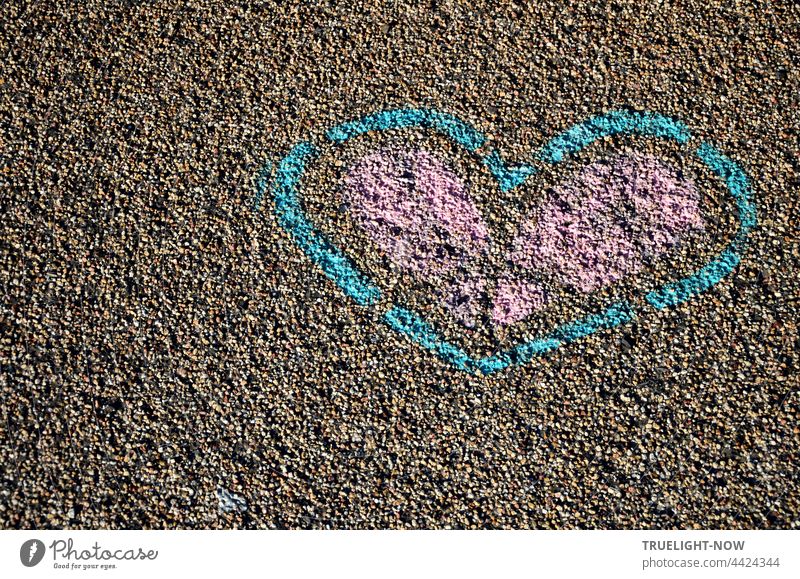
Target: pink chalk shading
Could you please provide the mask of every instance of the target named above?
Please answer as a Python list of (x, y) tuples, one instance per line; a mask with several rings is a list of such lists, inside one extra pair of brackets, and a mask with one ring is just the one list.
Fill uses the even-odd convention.
[[(426, 281), (451, 278), (443, 292), (443, 304), (459, 323), (474, 328), (490, 293), (492, 324), (502, 327), (518, 323), (548, 303), (548, 296), (541, 284), (505, 273), (493, 289), (491, 280), (465, 272), (476, 272), (480, 256), (488, 247), (490, 240), (487, 226), (461, 180), (446, 164), (424, 150), (381, 150), (357, 161), (346, 174), (344, 195), (354, 218), (393, 263)], [(521, 224), (510, 253), (511, 260), (519, 266), (553, 278), (556, 282), (587, 293), (614, 283), (643, 268), (646, 259), (663, 254), (689, 230), (704, 228), (696, 187), (672, 167), (653, 157), (641, 155), (622, 155), (586, 166), (572, 179), (554, 189), (545, 201)]]
[(462, 182), (449, 167), (429, 153), (422, 150), (382, 150), (369, 155), (356, 162), (345, 177), (346, 187), (345, 198), (351, 205), (354, 218), (392, 262), (403, 268), (429, 278), (455, 269), (485, 249), (489, 241), (488, 229)]
[(521, 226), (513, 245), (510, 258), (519, 266), (554, 276), (557, 281), (583, 292), (590, 292), (614, 283), (644, 267), (643, 257), (662, 255), (688, 230), (705, 228), (694, 183), (681, 177), (674, 168), (653, 157), (640, 155), (626, 155), (595, 163), (583, 168), (573, 179), (555, 188), (550, 196)]
[(532, 281), (507, 277), (499, 281), (495, 290), (492, 314), (492, 322), (498, 326), (507, 326), (518, 322), (524, 319), (547, 303), (547, 294), (542, 286)]
[(467, 328), (473, 328), (476, 324), (481, 312), (484, 308), (482, 301), (486, 294), (487, 284), (485, 278), (478, 276), (460, 276), (447, 287), (444, 303), (455, 319)]

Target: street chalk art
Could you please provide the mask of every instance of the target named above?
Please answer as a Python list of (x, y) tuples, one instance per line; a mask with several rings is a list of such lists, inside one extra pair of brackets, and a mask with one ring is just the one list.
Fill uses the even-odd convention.
[[(492, 245), (492, 233), (462, 178), (445, 160), (422, 148), (379, 148), (356, 160), (344, 173), (341, 194), (353, 221), (394, 265), (421, 280), (449, 279), (443, 306), (462, 326), (473, 328), (487, 299), (490, 323), (500, 329), (523, 321), (554, 299), (539, 280), (547, 279), (577, 294), (589, 294), (614, 284), (644, 269), (649, 260), (664, 254), (687, 233), (706, 229), (696, 184), (662, 159), (639, 153), (619, 154), (588, 164), (554, 188), (522, 219), (504, 258), (511, 267), (489, 280), (477, 265)], [(256, 208), (271, 191), (278, 221), (304, 253), (349, 297), (361, 306), (380, 308), (382, 322), (465, 372), (487, 374), (518, 365), (585, 336), (632, 321), (637, 314), (678, 305), (709, 289), (733, 271), (740, 261), (750, 231), (756, 224), (756, 212), (748, 179), (742, 168), (709, 143), (694, 144), (689, 130), (682, 122), (654, 113), (616, 111), (581, 122), (548, 142), (537, 152), (537, 161), (557, 165), (605, 136), (628, 135), (663, 139), (677, 143), (685, 154), (695, 155), (722, 183), (735, 204), (739, 225), (726, 247), (695, 272), (647, 291), (641, 307), (622, 300), (492, 356), (474, 357), (448, 340), (423, 316), (400, 304), (392, 303), (381, 288), (319, 230), (302, 205), (303, 176), (320, 155), (320, 147), (310, 142), (299, 142), (274, 168), (265, 166), (257, 180)], [(324, 136), (333, 146), (378, 131), (427, 128), (463, 148), (485, 166), (501, 192), (513, 191), (537, 173), (529, 163), (506, 164), (495, 149), (486, 150), (486, 136), (456, 117), (432, 110), (405, 109), (382, 112), (333, 127)]]

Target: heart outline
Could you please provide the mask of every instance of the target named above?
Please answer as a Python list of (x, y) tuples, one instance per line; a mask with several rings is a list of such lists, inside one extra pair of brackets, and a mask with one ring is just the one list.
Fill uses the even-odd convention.
[[(535, 357), (603, 329), (609, 329), (634, 320), (637, 313), (628, 301), (613, 303), (604, 310), (561, 325), (546, 336), (525, 341), (500, 353), (476, 359), (443, 338), (429, 322), (411, 310), (391, 303), (382, 317), (384, 323), (459, 369), (470, 373), (487, 375), (514, 365), (525, 364)], [(361, 306), (374, 306), (381, 302), (384, 293), (339, 248), (330, 243), (308, 218), (299, 201), (297, 187), (305, 171), (306, 163), (319, 157), (319, 149), (308, 140), (294, 146), (275, 168), (272, 190), (278, 222), (305, 254), (349, 297)], [(740, 262), (750, 231), (756, 226), (757, 217), (749, 179), (739, 164), (727, 157), (711, 144), (703, 142), (693, 152), (724, 183), (734, 199), (738, 211), (739, 227), (729, 245), (697, 271), (648, 292), (644, 298), (651, 308), (657, 310), (683, 303), (711, 288), (732, 272)], [(684, 123), (656, 113), (618, 110), (596, 116), (574, 125), (546, 143), (535, 156), (541, 161), (555, 165), (601, 138), (614, 135), (635, 135), (668, 139), (685, 147), (693, 137)], [(486, 137), (472, 126), (452, 115), (431, 109), (395, 109), (380, 112), (334, 126), (325, 133), (328, 141), (338, 144), (368, 132), (405, 128), (429, 128), (474, 154), (486, 143)], [(491, 149), (480, 158), (504, 192), (519, 186), (537, 172), (532, 165), (522, 163), (512, 166), (505, 163), (496, 149)], [(256, 211), (268, 187), (273, 167), (267, 163), (256, 178)]]

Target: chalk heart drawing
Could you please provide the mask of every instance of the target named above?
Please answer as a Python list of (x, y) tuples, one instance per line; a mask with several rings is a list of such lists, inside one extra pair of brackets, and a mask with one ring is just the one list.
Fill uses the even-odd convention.
[[(548, 303), (551, 296), (537, 280), (544, 277), (582, 294), (611, 285), (642, 269), (648, 258), (664, 254), (687, 231), (704, 229), (696, 186), (664, 161), (642, 154), (617, 155), (585, 166), (569, 180), (556, 187), (522, 222), (505, 258), (516, 266), (516, 273), (504, 272), (495, 281), (481, 276), (476, 265), (492, 243), (490, 231), (461, 179), (445, 161), (422, 149), (380, 149), (355, 162), (345, 174), (344, 194), (354, 220), (393, 263), (420, 279), (449, 279), (444, 305), (454, 318), (469, 328), (475, 324), (486, 296), (491, 304), (489, 318), (497, 328), (517, 323)], [(596, 332), (630, 322), (643, 310), (657, 310), (678, 305), (711, 288), (737, 267), (757, 218), (749, 180), (742, 168), (709, 143), (694, 143), (689, 129), (680, 121), (651, 112), (615, 111), (582, 121), (546, 143), (536, 155), (541, 162), (558, 164), (601, 138), (614, 135), (638, 135), (677, 142), (687, 154), (695, 155), (726, 187), (735, 204), (739, 225), (726, 247), (695, 272), (646, 292), (643, 307), (622, 301), (490, 356), (474, 357), (445, 339), (423, 316), (386, 298), (379, 287), (318, 230), (301, 205), (300, 186), (306, 170), (320, 155), (319, 147), (309, 141), (296, 144), (275, 168), (266, 165), (257, 179), (256, 208), (270, 189), (278, 221), (310, 259), (349, 297), (364, 307), (382, 307), (382, 322), (461, 370), (476, 374), (488, 374), (528, 362), (538, 356)], [(433, 130), (478, 158), (490, 172), (502, 192), (510, 192), (537, 173), (528, 163), (506, 164), (497, 150), (486, 148), (486, 137), (467, 123), (447, 113), (426, 109), (400, 109), (380, 112), (330, 128), (325, 134), (328, 143), (339, 144), (374, 131), (422, 128)]]

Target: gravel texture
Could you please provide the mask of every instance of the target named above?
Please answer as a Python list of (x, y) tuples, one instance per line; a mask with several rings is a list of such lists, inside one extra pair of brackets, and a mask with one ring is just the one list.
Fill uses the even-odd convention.
[[(800, 298), (800, 6), (791, 2), (454, 2), (215, 2), (8, 0), (0, 8), (0, 526), (6, 528), (800, 528), (800, 360), (797, 311)], [(749, 173), (759, 221), (735, 271), (707, 292), (683, 304), (645, 313), (630, 324), (583, 338), (524, 364), (484, 376), (460, 371), (380, 322), (381, 310), (358, 305), (334, 285), (281, 228), (269, 190), (254, 211), (257, 175), (302, 140), (320, 141), (328, 128), (374, 112), (399, 107), (431, 108), (455, 115), (484, 133), (503, 159), (527, 163), (544, 143), (576, 123), (611, 110), (653, 111), (684, 121), (698, 140), (713, 143)], [(637, 138), (605, 138), (574, 160), (534, 175), (524, 185), (502, 192), (486, 169), (428, 132), (367, 135), (323, 153), (304, 190), (304, 203), (321, 227), (392, 299), (411, 305), (463, 347), (486, 352), (618, 298), (696, 268), (728, 241), (737, 219), (723, 187), (663, 143)], [(526, 272), (512, 269), (504, 279), (505, 256), (525, 216), (588, 164), (619, 154), (660, 158), (695, 184), (704, 224), (628, 280), (585, 296), (540, 277), (523, 284)], [(427, 151), (465, 184), (493, 242), (471, 271), (428, 279), (396, 266), (359, 225), (345, 194), (347, 171), (369, 155), (388, 150)], [(503, 279), (496, 319), (516, 322), (511, 301), (536, 311), (520, 324), (484, 324), (494, 282)], [(474, 307), (451, 290), (460, 286), (477, 295)]]

